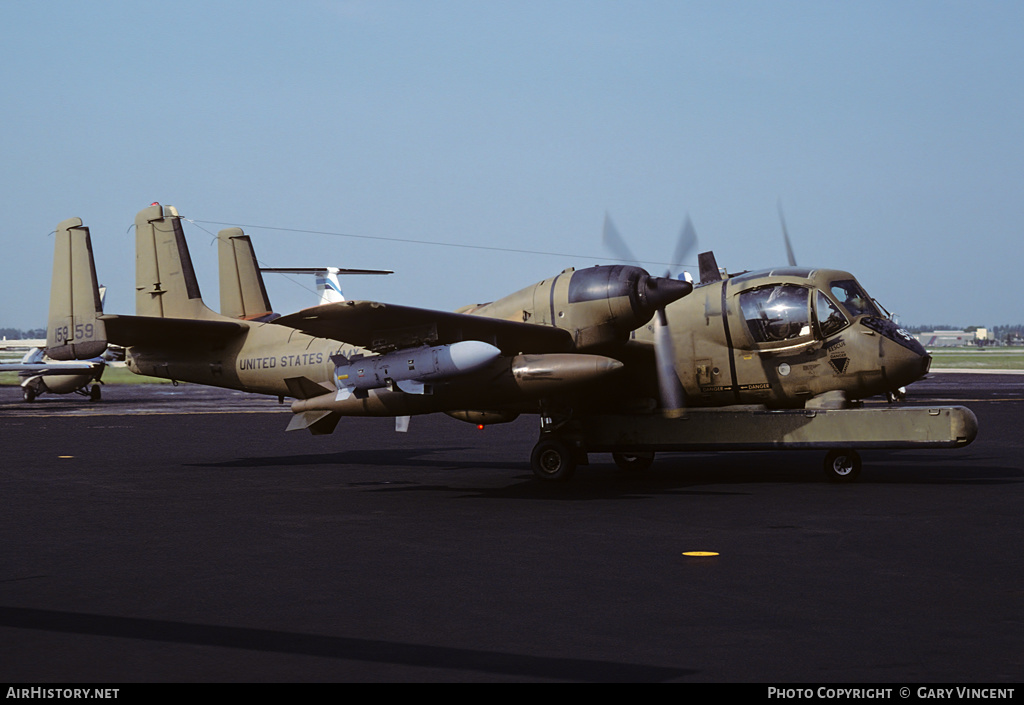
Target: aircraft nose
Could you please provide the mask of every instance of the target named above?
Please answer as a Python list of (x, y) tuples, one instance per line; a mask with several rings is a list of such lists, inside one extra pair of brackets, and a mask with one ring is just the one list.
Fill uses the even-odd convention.
[(898, 341), (888, 340), (887, 349), (883, 363), (885, 367), (887, 378), (893, 383), (894, 387), (901, 387), (906, 386), (924, 377), (929, 371), (932, 359), (928, 353), (918, 345), (919, 350), (907, 345), (901, 345)]

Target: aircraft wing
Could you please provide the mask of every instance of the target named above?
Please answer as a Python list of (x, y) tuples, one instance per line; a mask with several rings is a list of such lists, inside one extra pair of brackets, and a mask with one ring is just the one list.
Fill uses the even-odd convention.
[(379, 352), (423, 345), (438, 345), (470, 340), (480, 340), (494, 345), (507, 354), (568, 351), (573, 349), (572, 337), (567, 331), (552, 327), (478, 316), (367, 301), (346, 301), (313, 307), (275, 319), (270, 324), (291, 327), (313, 336), (328, 338)]
[(245, 332), (248, 328), (244, 323), (230, 321), (121, 315), (103, 315), (98, 318), (104, 322), (108, 341), (122, 346), (149, 345), (173, 346), (177, 344), (189, 346), (204, 342), (212, 344), (223, 343)]

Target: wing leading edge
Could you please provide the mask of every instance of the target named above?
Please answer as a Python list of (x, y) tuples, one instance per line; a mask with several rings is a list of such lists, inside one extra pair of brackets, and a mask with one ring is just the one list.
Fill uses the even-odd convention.
[(377, 352), (384, 352), (422, 345), (440, 345), (470, 340), (478, 340), (492, 344), (506, 354), (572, 351), (573, 347), (572, 337), (568, 332), (557, 328), (479, 316), (367, 301), (346, 301), (313, 307), (275, 319), (272, 324), (293, 328), (310, 335), (333, 339)]

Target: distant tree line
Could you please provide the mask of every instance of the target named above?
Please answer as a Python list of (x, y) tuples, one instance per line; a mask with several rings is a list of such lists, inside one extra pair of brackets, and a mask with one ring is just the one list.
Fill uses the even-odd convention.
[(990, 338), (1006, 344), (1021, 344), (1024, 340), (1024, 324), (1011, 325), (995, 326), (991, 329)]
[(38, 339), (42, 339), (47, 337), (45, 328), (38, 329), (22, 330), (14, 328), (0, 328), (0, 339), (5, 338), (9, 340)]

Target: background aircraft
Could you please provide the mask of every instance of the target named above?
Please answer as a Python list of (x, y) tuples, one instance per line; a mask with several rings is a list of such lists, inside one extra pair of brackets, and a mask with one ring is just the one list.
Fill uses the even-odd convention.
[(0, 363), (0, 372), (19, 372), (24, 401), (30, 402), (43, 393), (65, 394), (75, 392), (88, 396), (93, 402), (101, 399), (99, 381), (106, 363), (102, 358), (78, 361), (58, 361), (46, 359), (43, 349), (33, 348), (17, 363)]
[(291, 268), (261, 267), (260, 272), (314, 275), (318, 297), (318, 305), (344, 302), (346, 299), (340, 286), (339, 275), (381, 275), (394, 274), (392, 270), (349, 269), (333, 267), (315, 268)]

